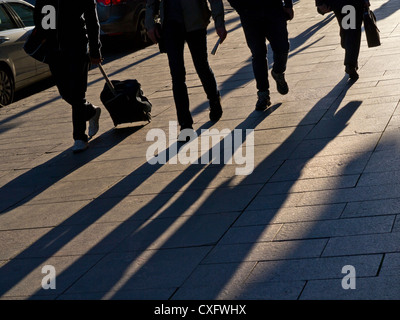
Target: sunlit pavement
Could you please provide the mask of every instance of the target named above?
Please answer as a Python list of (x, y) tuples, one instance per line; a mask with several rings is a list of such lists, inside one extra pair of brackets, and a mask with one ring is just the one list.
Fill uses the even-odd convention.
[[(295, 4), (295, 19), (289, 23), (291, 50), (286, 76), (291, 91), (285, 97), (277, 93), (274, 80), (270, 77), (272, 106), (264, 112), (254, 110), (257, 97), (250, 56), (237, 14), (229, 9), (226, 17), (229, 37), (209, 59), (221, 92), (224, 112), (220, 122), (209, 122), (207, 100), (187, 50), (187, 81), (197, 140), (176, 156), (172, 122), (176, 120), (167, 57), (154, 45), (113, 60), (106, 58), (104, 66), (111, 79), (137, 79), (153, 105), (152, 122), (120, 125), (116, 129), (99, 96), (105, 83), (98, 69), (91, 69), (87, 99), (103, 108), (99, 131), (83, 154), (72, 154), (71, 109), (61, 100), (54, 86), (0, 109), (0, 298), (5, 299), (365, 299), (400, 299), (400, 293), (400, 43), (400, 3), (396, 0), (371, 1), (378, 20), (382, 43), (380, 47), (368, 48), (363, 34), (358, 82), (351, 83), (345, 75), (337, 21), (332, 15), (319, 16), (312, 1), (301, 1)], [(221, 155), (220, 164), (200, 160), (203, 154), (213, 156), (206, 142), (223, 134), (231, 138), (233, 147), (225, 140), (215, 145), (216, 155)], [(208, 41), (210, 52), (218, 37), (210, 25)], [(192, 158), (199, 163), (184, 164)]]

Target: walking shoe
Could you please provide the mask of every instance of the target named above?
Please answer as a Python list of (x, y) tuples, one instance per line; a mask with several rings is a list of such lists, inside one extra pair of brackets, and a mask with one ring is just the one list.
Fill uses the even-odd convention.
[(277, 73), (272, 70), (271, 73), (272, 76), (276, 82), (277, 86), (277, 90), (281, 95), (285, 95), (289, 92), (289, 88), (287, 82), (286, 82), (284, 73)]
[(222, 109), (221, 102), (221, 98), (219, 95), (218, 98), (215, 100), (210, 100), (210, 111), (209, 116), (210, 120), (214, 122), (218, 121), (221, 117), (223, 112)]
[(188, 142), (196, 137), (196, 134), (192, 127), (189, 127), (185, 128), (181, 128), (181, 130), (178, 136), (177, 141), (180, 142)]
[(354, 81), (358, 80), (359, 78), (359, 74), (357, 73), (357, 69), (356, 67), (346, 66), (345, 71), (349, 76), (350, 79)]
[(267, 107), (271, 105), (269, 91), (258, 91), (257, 96), (258, 94), (258, 101), (257, 101), (255, 109), (261, 111), (265, 110)]
[(81, 140), (75, 140), (74, 144), (72, 148), (73, 153), (78, 153), (84, 151), (88, 148), (88, 142)]
[(101, 112), (101, 108), (99, 107), (95, 107), (95, 114), (89, 121), (89, 125), (88, 134), (90, 138), (92, 137), (98, 132), (99, 128), (99, 120)]

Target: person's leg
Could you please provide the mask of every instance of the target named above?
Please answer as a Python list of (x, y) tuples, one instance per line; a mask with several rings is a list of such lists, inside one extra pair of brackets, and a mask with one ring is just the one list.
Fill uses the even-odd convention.
[(181, 128), (182, 129), (191, 128), (193, 124), (193, 120), (190, 112), (188, 92), (186, 84), (186, 72), (184, 62), (184, 55), (185, 33), (184, 26), (168, 22), (163, 27), (163, 34), (166, 52), (167, 53), (172, 81), (173, 94), (176, 107), (178, 122)]
[(252, 54), (252, 63), (253, 71), (256, 82), (256, 86), (258, 90), (258, 100), (256, 104), (256, 110), (263, 110), (271, 105), (269, 88), (268, 73), (267, 48), (266, 41), (265, 19), (263, 17), (245, 16), (241, 16), (241, 21), (247, 44)]
[(273, 67), (271, 73), (277, 85), (277, 89), (279, 93), (283, 94), (287, 94), (289, 90), (288, 86), (285, 79), (285, 75), (290, 47), (289, 43), (287, 25), (286, 18), (282, 10), (278, 9), (272, 9), (268, 12), (267, 25), (267, 38), (271, 46), (273, 53), (274, 62)]
[(360, 51), (361, 39), (361, 35), (362, 17), (363, 11), (361, 6), (356, 7), (356, 28), (352, 28), (344, 29), (342, 26), (342, 21), (345, 16), (341, 11), (341, 9), (337, 9), (334, 11), (340, 27), (340, 31), (341, 45), (345, 52), (344, 64), (346, 67), (346, 73), (348, 73), (351, 79), (358, 80), (358, 75), (357, 71), (358, 67), (358, 60)]
[(216, 80), (208, 61), (207, 46), (207, 41), (206, 39), (207, 33), (206, 29), (203, 29), (191, 32), (186, 34), (186, 39), (189, 49), (191, 53), (193, 62), (197, 73), (200, 79), (205, 92), (210, 103), (210, 120), (214, 121), (218, 121), (222, 115), (222, 109), (220, 101), (220, 96), (217, 85)]
[(360, 51), (361, 41), (361, 35), (362, 17), (363, 13), (362, 8), (356, 8), (356, 28), (352, 29), (344, 30), (347, 34), (345, 41), (346, 54), (345, 57), (345, 65), (357, 68), (358, 70), (358, 60)]
[(85, 132), (86, 130), (86, 122), (90, 120), (94, 116), (96, 112), (94, 106), (86, 100), (87, 83), (89, 66), (89, 60), (87, 56), (83, 56), (81, 57), (77, 57), (74, 64), (74, 67), (71, 66), (72, 72), (72, 76), (71, 83), (72, 81), (73, 99), (72, 104), (73, 112), (74, 134), (75, 140), (87, 140), (88, 138)]
[(258, 91), (269, 91), (268, 70), (267, 51), (266, 38), (266, 34), (264, 28), (264, 24), (263, 19), (254, 17), (241, 16), (241, 21), (247, 44), (252, 54), (252, 65)]
[(94, 106), (86, 101), (87, 80), (89, 63), (88, 56), (86, 55), (75, 56), (71, 55), (62, 55), (62, 58), (57, 60), (59, 61), (50, 63), (50, 68), (53, 75), (60, 94), (63, 99), (72, 106), (73, 139), (87, 142), (88, 138), (85, 132), (86, 130), (86, 122), (96, 114)]
[(208, 99), (211, 100), (218, 98), (218, 90), (217, 85), (214, 74), (211, 69), (208, 61), (207, 46), (207, 42), (206, 37), (207, 33), (205, 29), (194, 31), (186, 34), (186, 41), (188, 45), (196, 71), (201, 81), (206, 94)]

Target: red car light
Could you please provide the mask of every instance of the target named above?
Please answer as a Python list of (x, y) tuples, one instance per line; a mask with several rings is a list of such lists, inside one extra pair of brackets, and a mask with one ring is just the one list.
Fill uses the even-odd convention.
[(97, 3), (100, 3), (106, 6), (112, 5), (111, 4), (111, 0), (97, 0)]
[(117, 5), (122, 4), (127, 2), (127, 0), (97, 0), (97, 3), (100, 3), (104, 5), (104, 6)]

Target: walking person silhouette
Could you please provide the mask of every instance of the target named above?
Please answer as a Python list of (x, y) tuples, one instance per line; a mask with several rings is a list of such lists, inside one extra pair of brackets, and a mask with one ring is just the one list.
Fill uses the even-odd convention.
[[(162, 32), (162, 42), (168, 57), (169, 65), (172, 79), (173, 93), (177, 114), (178, 121), (181, 131), (178, 140), (187, 142), (188, 138), (182, 131), (193, 131), (193, 121), (189, 106), (188, 90), (186, 84), (186, 72), (184, 62), (184, 46), (187, 42), (191, 54), (194, 65), (208, 99), (210, 108), (209, 117), (211, 121), (218, 121), (222, 115), (221, 97), (217, 87), (217, 82), (208, 62), (207, 45), (207, 27), (210, 22), (210, 16), (214, 20), (216, 31), (222, 43), (227, 35), (224, 18), (224, 8), (222, 0), (198, 0), (147, 0), (146, 11), (146, 27), (148, 31), (149, 38), (155, 43), (159, 43), (161, 36), (160, 31), (156, 26), (156, 19), (160, 16)], [(211, 10), (208, 5), (209, 2)]]
[[(358, 68), (358, 60), (360, 51), (361, 39), (361, 30), (363, 19), (364, 8), (370, 6), (369, 0), (316, 0), (316, 4), (318, 12), (323, 15), (329, 12), (333, 11), (339, 24), (340, 30), (341, 46), (345, 51), (344, 66), (345, 64), (345, 71), (349, 76), (350, 79), (355, 81), (359, 79)], [(355, 10), (355, 16), (349, 18), (354, 20), (354, 25), (349, 27), (343, 25), (343, 19), (345, 19), (349, 13), (345, 8), (347, 6), (352, 6)]]
[[(35, 28), (46, 35), (47, 42), (52, 49), (52, 53), (49, 58), (49, 67), (61, 96), (66, 102), (72, 106), (72, 116), (74, 145), (72, 149), (74, 153), (85, 151), (89, 147), (88, 140), (98, 132), (101, 109), (91, 104), (86, 99), (88, 73), (90, 64), (98, 64), (102, 61), (101, 52), (100, 27), (96, 7), (96, 0), (63, 1), (57, 0), (37, 0), (35, 5), (34, 16)], [(42, 12), (44, 6), (52, 6), (55, 10), (55, 29), (44, 29), (42, 22), (45, 16)], [(89, 121), (88, 136), (86, 132), (86, 121)]]
[(288, 37), (287, 20), (292, 20), (294, 16), (293, 5), (293, 0), (285, 0), (283, 5), (282, 0), (270, 0), (266, 1), (254, 0), (228, 0), (231, 5), (239, 14), (244, 32), (247, 44), (252, 54), (252, 65), (258, 91), (257, 93), (258, 99), (256, 105), (256, 110), (264, 110), (271, 105), (268, 76), (267, 46), (266, 39), (270, 43), (273, 53), (273, 58), (274, 62), (271, 73), (272, 76), (276, 82), (278, 92), (283, 95), (289, 93), (289, 88), (285, 78), (285, 75), (290, 47)]

